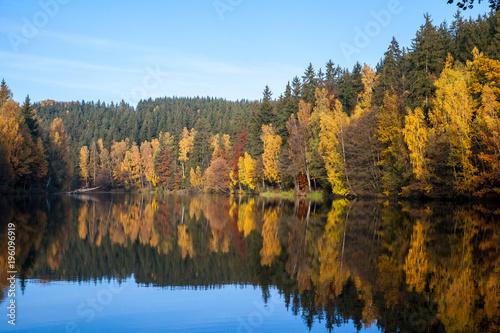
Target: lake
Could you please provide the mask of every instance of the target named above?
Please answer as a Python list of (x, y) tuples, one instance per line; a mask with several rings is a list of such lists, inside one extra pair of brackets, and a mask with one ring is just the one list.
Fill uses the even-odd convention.
[[(124, 332), (128, 331), (201, 332), (500, 332), (500, 205), (491, 204), (415, 203), (380, 201), (341, 200), (317, 202), (307, 200), (285, 201), (248, 196), (242, 197), (145, 194), (95, 194), (78, 196), (62, 195), (19, 197), (0, 197), (0, 268), (1, 304), (0, 331), (49, 332)], [(9, 227), (15, 234), (16, 256), (12, 268), (8, 250)], [(15, 326), (8, 323), (14, 301)]]

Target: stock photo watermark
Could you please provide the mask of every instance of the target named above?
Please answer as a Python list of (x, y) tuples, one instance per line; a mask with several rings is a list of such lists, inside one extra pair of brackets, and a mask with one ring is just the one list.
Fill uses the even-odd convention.
[(375, 37), (379, 36), (383, 29), (389, 26), (394, 16), (403, 12), (404, 8), (399, 0), (390, 0), (387, 4), (386, 8), (378, 11), (370, 10), (370, 15), (373, 19), (369, 21), (361, 28), (355, 25), (354, 29), (355, 35), (351, 43), (342, 42), (340, 45), (341, 50), (347, 61), (354, 61), (353, 55), (359, 55), (361, 51), (369, 46)]
[(59, 14), (61, 6), (70, 2), (72, 0), (42, 0), (37, 2), (40, 10), (36, 11), (30, 18), (26, 17), (21, 17), (22, 24), (20, 34), (12, 32), (7, 33), (7, 37), (13, 50), (17, 53), (20, 51), (19, 46), (28, 44), (30, 40), (39, 35), (41, 29), (43, 29), (50, 21), (53, 18)]
[[(76, 312), (80, 321), (86, 322), (87, 324), (92, 322), (106, 307), (112, 303), (116, 295), (120, 294), (125, 289), (125, 284), (114, 281), (105, 286), (103, 282), (102, 286), (96, 294), (92, 297), (88, 297), (80, 302), (76, 308)], [(65, 331), (67, 333), (78, 333), (82, 332), (77, 321), (71, 321), (66, 324)], [(119, 276), (126, 276), (125, 273)], [(117, 277), (117, 274), (113, 275)]]
[(130, 91), (126, 92), (122, 91), (118, 91), (117, 94), (123, 99), (128, 102), (132, 105), (136, 105), (140, 100), (149, 98), (151, 95), (151, 91), (163, 85), (166, 81), (167, 73), (163, 71), (157, 66), (155, 68), (148, 66), (145, 70), (144, 74), (139, 84), (133, 87)]
[(7, 245), (8, 254), (7, 263), (7, 270), (8, 278), (7, 276), (8, 285), (7, 298), (8, 296), (7, 309), (8, 324), (15, 326), (16, 324), (16, 278), (17, 272), (15, 269), (16, 261), (15, 257), (16, 253), (16, 226), (13, 222), (8, 224)]
[(279, 295), (275, 294), (270, 300), (267, 304), (263, 305), (263, 304), (254, 300), (253, 304), (256, 308), (246, 316), (239, 316), (237, 320), (239, 324), (237, 329), (237, 333), (249, 333), (261, 331), (258, 328), (263, 324), (265, 320), (269, 318), (274, 314), (276, 305), (280, 304)]
[(226, 13), (231, 12), (234, 10), (243, 3), (243, 0), (217, 0), (213, 1), (213, 6), (218, 16), (221, 21), (225, 21), (224, 20)]

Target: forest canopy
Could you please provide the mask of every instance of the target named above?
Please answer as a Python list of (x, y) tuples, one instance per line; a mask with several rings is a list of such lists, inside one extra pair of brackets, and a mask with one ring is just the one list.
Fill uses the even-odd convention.
[(430, 16), (426, 15), (409, 48), (401, 48), (394, 38), (376, 67), (358, 63), (351, 69), (338, 66), (330, 59), (322, 69), (309, 65), (301, 76), (296, 76), (288, 82), (283, 93), (274, 99), (270, 87), (265, 86), (261, 101), (231, 101), (207, 97), (180, 98), (170, 97), (141, 100), (135, 108), (125, 102), (113, 103), (81, 101), (59, 102), (48, 100), (32, 104), (28, 96), (22, 106), (15, 102), (6, 83), (2, 80), (0, 106), (0, 190), (46, 188), (52, 190), (96, 186), (103, 188), (181, 190), (228, 192), (233, 191), (260, 192), (270, 190), (293, 190), (300, 193), (321, 190), (344, 196), (387, 195), (440, 197), (445, 196), (497, 196), (500, 191), (500, 15), (494, 12), (466, 21), (458, 12), (452, 24), (435, 25)]

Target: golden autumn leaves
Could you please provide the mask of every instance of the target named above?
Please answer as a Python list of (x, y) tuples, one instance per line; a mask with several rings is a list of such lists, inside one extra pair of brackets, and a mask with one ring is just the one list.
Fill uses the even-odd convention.
[[(12, 99), (12, 94), (3, 80), (0, 90), (0, 191), (5, 186), (29, 188), (33, 186), (51, 188), (68, 188), (72, 175), (72, 168), (69, 150), (69, 138), (63, 125), (62, 119), (56, 117), (44, 132), (42, 131), (41, 123), (32, 107), (28, 97), (22, 107)], [(32, 129), (28, 126), (28, 122), (32, 125)]]
[[(404, 118), (403, 135), (408, 150), (414, 177), (423, 191), (430, 192), (436, 185), (436, 177), (440, 177), (441, 181), (458, 193), (469, 194), (475, 192), (479, 194), (496, 189), (499, 183), (491, 180), (499, 175), (500, 161), (498, 156), (500, 124), (498, 109), (498, 100), (500, 92), (497, 86), (500, 78), (500, 62), (484, 58), (475, 48), (473, 61), (468, 61), (466, 66), (454, 65), (453, 57), (449, 56), (445, 68), (434, 85), (438, 88), (426, 121), (423, 109), (408, 110)], [(437, 169), (440, 168), (438, 163), (442, 163), (449, 171), (450, 176), (440, 175)]]
[[(146, 186), (172, 189), (189, 188), (199, 190), (227, 192), (238, 187), (240, 191), (264, 191), (267, 186), (284, 189), (295, 184), (295, 191), (311, 191), (313, 185), (331, 189), (334, 194), (347, 196), (387, 194), (409, 196), (472, 195), (486, 195), (500, 191), (500, 118), (498, 113), (500, 93), (500, 62), (486, 58), (475, 50), (473, 60), (464, 65), (449, 59), (439, 78), (434, 78), (435, 95), (424, 106), (408, 108), (408, 91), (387, 90), (382, 105), (374, 104), (374, 94), (379, 76), (366, 64), (361, 71), (362, 92), (358, 94), (356, 107), (350, 113), (346, 111), (334, 91), (321, 88), (316, 89), (314, 105), (298, 99), (296, 112), (274, 123), (263, 124), (257, 134), (263, 144), (262, 153), (252, 155), (245, 138), (233, 140), (226, 134), (205, 135), (203, 148), (197, 140), (202, 139), (195, 129), (183, 128), (176, 142), (169, 133), (170, 143), (158, 145), (158, 140), (136, 144), (114, 142), (108, 157), (100, 158), (102, 147), (97, 146), (98, 164), (108, 163), (107, 174), (108, 183), (129, 188)], [(81, 168), (82, 182), (95, 181), (95, 168), (90, 171), (82, 161)], [(81, 159), (92, 166), (93, 149), (81, 150)]]

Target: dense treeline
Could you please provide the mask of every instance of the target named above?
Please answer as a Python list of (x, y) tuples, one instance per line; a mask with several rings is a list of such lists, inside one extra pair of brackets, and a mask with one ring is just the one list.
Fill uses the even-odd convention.
[(34, 105), (45, 129), (53, 119), (61, 119), (70, 137), (71, 155), (74, 169), (73, 186), (94, 185), (106, 188), (135, 188), (192, 189), (218, 191), (262, 191), (268, 188), (302, 190), (324, 189), (340, 195), (402, 194), (407, 196), (482, 195), (495, 194), (500, 187), (500, 123), (499, 116), (500, 80), (500, 16), (496, 11), (474, 19), (465, 20), (458, 13), (451, 24), (434, 25), (429, 15), (425, 15), (425, 22), (417, 32), (409, 49), (401, 48), (394, 38), (376, 69), (357, 63), (353, 69), (345, 69), (329, 61), (324, 69), (315, 70), (311, 63), (300, 79), (296, 77), (287, 85), (283, 94), (273, 100), (271, 89), (266, 86), (261, 102), (238, 101), (234, 102), (210, 98), (161, 98), (141, 101), (135, 110), (125, 103), (115, 104), (80, 102), (59, 103), (50, 100)]

